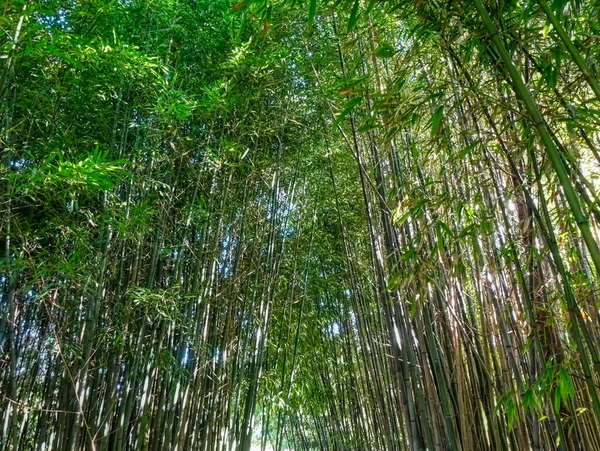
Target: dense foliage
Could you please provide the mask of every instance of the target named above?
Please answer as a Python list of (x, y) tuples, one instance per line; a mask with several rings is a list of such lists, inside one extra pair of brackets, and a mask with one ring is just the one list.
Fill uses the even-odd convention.
[(469, 1), (375, 0), (254, 0), (237, 3), (226, 0), (4, 0), (0, 22), (0, 448), (10, 450), (406, 450), (600, 449), (600, 248), (600, 88), (597, 71), (600, 52), (600, 4), (578, 0)]

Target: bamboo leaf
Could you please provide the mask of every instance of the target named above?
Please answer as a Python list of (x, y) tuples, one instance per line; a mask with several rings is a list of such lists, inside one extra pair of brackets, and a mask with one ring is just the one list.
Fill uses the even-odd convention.
[(359, 0), (355, 0), (351, 10), (350, 15), (348, 22), (347, 27), (349, 31), (353, 29), (355, 26), (358, 20), (359, 2)]
[(434, 137), (438, 132), (444, 116), (444, 107), (443, 105), (439, 107), (438, 107), (434, 113), (431, 120), (431, 137)]
[(362, 97), (357, 97), (352, 99), (346, 104), (344, 109), (339, 115), (335, 121), (333, 125), (334, 127), (340, 124), (343, 119), (359, 104), (360, 104), (363, 99)]
[(378, 0), (370, 0), (366, 10), (366, 13), (367, 15), (371, 13), (375, 6)]
[(394, 56), (396, 52), (396, 51), (393, 46), (388, 43), (382, 41), (374, 51), (374, 53), (377, 57), (382, 58), (389, 58)]
[(457, 158), (461, 161), (472, 152), (472, 150), (476, 148), (481, 142), (478, 138), (477, 140), (476, 140), (472, 143), (461, 150)]
[(554, 409), (556, 413), (559, 413), (560, 409), (561, 402), (563, 395), (560, 385), (559, 385), (555, 388), (554, 397)]
[(248, 2), (247, 1), (243, 1), (231, 7), (232, 11), (240, 11), (244, 9), (248, 6)]
[(308, 25), (308, 29), (309, 33), (312, 32), (313, 27), (316, 14), (317, 6), (317, 0), (310, 0), (309, 8)]

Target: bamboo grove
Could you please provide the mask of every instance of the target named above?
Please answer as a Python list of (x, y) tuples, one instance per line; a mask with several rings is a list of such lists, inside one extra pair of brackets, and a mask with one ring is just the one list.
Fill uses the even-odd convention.
[(5, 0), (2, 5), (0, 49), (0, 449), (13, 450), (139, 450), (591, 450), (600, 448), (599, 206), (600, 172), (600, 4), (581, 0), (466, 1), (378, 0), (297, 1), (157, 0)]

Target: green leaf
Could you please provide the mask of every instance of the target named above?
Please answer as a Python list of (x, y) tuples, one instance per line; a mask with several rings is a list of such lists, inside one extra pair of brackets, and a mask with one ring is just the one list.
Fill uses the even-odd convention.
[(460, 221), (462, 217), (462, 213), (464, 208), (464, 206), (463, 202), (459, 200), (456, 205), (455, 209), (456, 217), (457, 215), (457, 220)]
[(401, 259), (403, 262), (407, 262), (411, 260), (416, 258), (418, 256), (417, 251), (414, 247), (412, 247), (407, 251), (403, 253), (402, 252)]
[(334, 123), (334, 127), (338, 125), (363, 99), (362, 97), (358, 97), (351, 99), (346, 105), (344, 109), (340, 114)]
[(505, 392), (498, 400), (495, 409), (495, 413), (497, 414), (501, 408), (505, 409), (508, 422), (508, 432), (511, 432), (514, 424), (514, 421), (517, 416), (517, 409), (514, 397), (514, 393), (510, 392)]
[(466, 156), (470, 154), (473, 149), (482, 142), (478, 139), (472, 143), (461, 150), (458, 156), (459, 161), (462, 161)]
[(452, 232), (446, 223), (440, 220), (438, 220), (436, 226), (442, 230), (446, 232), (447, 236), (452, 237), (453, 237), (453, 233)]
[(440, 226), (439, 221), (436, 225), (436, 235), (437, 247), (440, 252), (444, 252), (444, 240), (441, 227)]
[(557, 386), (555, 390), (554, 399), (554, 406), (555, 412), (557, 412), (558, 413), (560, 409), (561, 399), (562, 396), (560, 386)]
[(348, 30), (351, 30), (356, 25), (358, 18), (359, 0), (355, 0), (355, 1), (352, 8), (348, 22)]
[(523, 404), (523, 406), (526, 412), (535, 412), (535, 411), (537, 404), (534, 391), (530, 388), (528, 388), (523, 394), (522, 398)]
[(438, 133), (444, 114), (444, 109), (443, 105), (439, 107), (438, 107), (434, 114), (433, 115), (431, 121), (431, 137), (433, 137)]
[(372, 120), (368, 120), (366, 121), (365, 121), (359, 126), (357, 130), (362, 133), (365, 132), (372, 130), (377, 128), (377, 124), (375, 124)]
[(562, 402), (566, 405), (570, 399), (575, 399), (575, 390), (570, 376), (565, 368), (562, 368), (559, 372), (557, 376), (559, 380), (559, 384), (561, 388), (561, 392)]
[(412, 297), (410, 303), (410, 312), (411, 318), (414, 318), (416, 314), (417, 310), (417, 299), (416, 297)]
[(508, 431), (509, 433), (512, 429), (514, 424), (515, 419), (517, 416), (517, 407), (514, 401), (512, 396), (511, 396), (509, 397), (508, 397), (506, 402), (506, 406), (508, 421)]
[(380, 58), (389, 58), (394, 56), (396, 52), (395, 48), (390, 44), (382, 41), (374, 51), (375, 56), (379, 57)]
[(370, 0), (370, 1), (367, 7), (366, 12), (368, 14), (370, 14), (377, 2), (377, 0)]
[(309, 8), (308, 27), (308, 31), (311, 32), (313, 27), (315, 16), (316, 16), (317, 2), (316, 0), (311, 0), (310, 3)]
[(409, 218), (411, 214), (411, 210), (408, 210), (405, 212), (400, 216), (398, 218), (396, 221), (396, 226), (399, 227)]
[(398, 283), (404, 274), (403, 271), (397, 271), (391, 279), (390, 278), (387, 284), (387, 290), (393, 290), (398, 287)]
[(233, 11), (240, 11), (246, 8), (248, 4), (248, 3), (246, 0), (235, 5), (230, 9)]

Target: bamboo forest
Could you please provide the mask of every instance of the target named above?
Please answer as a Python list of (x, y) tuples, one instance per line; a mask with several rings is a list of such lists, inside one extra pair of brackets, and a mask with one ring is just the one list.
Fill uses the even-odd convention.
[(243, 451), (600, 450), (600, 1), (585, 0), (1, 0), (0, 45), (0, 450), (14, 451)]

